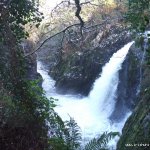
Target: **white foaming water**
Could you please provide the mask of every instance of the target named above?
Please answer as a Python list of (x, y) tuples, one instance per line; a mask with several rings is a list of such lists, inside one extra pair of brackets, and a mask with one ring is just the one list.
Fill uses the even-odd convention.
[[(48, 74), (41, 62), (38, 62), (38, 71), (42, 76), (44, 80), (42, 86), (45, 91), (48, 98), (51, 97), (55, 98), (59, 100), (57, 104), (58, 105), (55, 109), (64, 121), (69, 120), (69, 116), (73, 117), (82, 130), (83, 144), (85, 141), (85, 143), (92, 138), (103, 133), (103, 132), (108, 131), (108, 132), (113, 131), (121, 132), (123, 126), (126, 120), (130, 114), (132, 112), (128, 112), (121, 122), (117, 123), (112, 123), (109, 119), (109, 117), (114, 109), (115, 103), (116, 91), (118, 84), (119, 81), (118, 76), (118, 72), (121, 68), (121, 66), (127, 54), (130, 47), (133, 43), (134, 42), (131, 42), (127, 44), (113, 55), (108, 63), (103, 67), (102, 72), (100, 76), (95, 82), (91, 91), (88, 97), (82, 98), (77, 97), (72, 95), (61, 95), (56, 93), (54, 86), (55, 83)], [(111, 145), (115, 145), (116, 142), (118, 139), (115, 141), (112, 141)]]

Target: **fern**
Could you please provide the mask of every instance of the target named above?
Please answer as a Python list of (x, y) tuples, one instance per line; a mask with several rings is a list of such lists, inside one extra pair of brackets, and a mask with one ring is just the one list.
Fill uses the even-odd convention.
[(117, 132), (109, 132), (111, 133), (104, 132), (101, 136), (97, 138), (93, 138), (85, 147), (84, 150), (107, 150), (107, 145), (110, 140), (117, 136), (119, 136), (119, 133)]
[(55, 119), (53, 123), (50, 119), (51, 124), (50, 135), (51, 138), (49, 140), (49, 148), (52, 150), (76, 150), (80, 148), (81, 136), (80, 128), (79, 127), (73, 118), (70, 117), (70, 120), (68, 121), (63, 122), (60, 117), (56, 114), (53, 113)]
[(65, 122), (66, 127), (65, 138), (66, 143), (68, 146), (69, 150), (77, 150), (80, 146), (81, 138), (81, 134), (79, 126), (77, 124), (74, 119), (70, 117), (70, 120)]
[(66, 144), (63, 139), (57, 137), (55, 138), (50, 138), (48, 142), (49, 142), (49, 146), (48, 150), (69, 150), (67, 145)]

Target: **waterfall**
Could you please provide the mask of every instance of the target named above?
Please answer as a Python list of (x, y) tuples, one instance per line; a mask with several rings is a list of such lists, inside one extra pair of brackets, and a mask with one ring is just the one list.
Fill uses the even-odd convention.
[(43, 66), (39, 61), (38, 64), (38, 71), (42, 76), (44, 80), (42, 85), (44, 89), (46, 92), (46, 96), (49, 97), (51, 96), (59, 100), (57, 104), (58, 105), (55, 109), (56, 112), (60, 115), (63, 120), (68, 120), (69, 116), (73, 117), (82, 130), (83, 142), (86, 142), (85, 143), (92, 138), (106, 131), (116, 131), (121, 132), (123, 126), (130, 113), (130, 112), (127, 113), (125, 118), (122, 118), (122, 121), (118, 123), (112, 123), (109, 119), (109, 117), (114, 109), (115, 105), (116, 91), (119, 81), (118, 73), (131, 45), (134, 43), (132, 42), (131, 42), (127, 44), (122, 48), (115, 53), (110, 59), (108, 63), (103, 67), (102, 72), (99, 76), (95, 81), (93, 85), (93, 87), (91, 91), (87, 97), (81, 98), (77, 96), (69, 95), (61, 95), (56, 92), (54, 87), (54, 82), (49, 76), (46, 70), (44, 70)]
[[(118, 72), (121, 68), (121, 66), (127, 54), (130, 47), (133, 43), (134, 42), (131, 42), (129, 43), (119, 50), (112, 56), (107, 64), (103, 67), (102, 72), (100, 76), (95, 82), (93, 86), (93, 88), (89, 95), (89, 99), (93, 101), (94, 99), (94, 104), (97, 106), (99, 106), (99, 111), (101, 111), (106, 108), (107, 110), (107, 114), (109, 114), (113, 111), (114, 101), (114, 100), (116, 96), (115, 94), (118, 84), (119, 81)], [(109, 113), (108, 112), (109, 110)]]
[(48, 96), (48, 98), (52, 96), (52, 94), (55, 94), (56, 90), (55, 92), (55, 88), (54, 84), (55, 86), (55, 81), (48, 75), (48, 71), (44, 65), (39, 61), (37, 61), (37, 72), (40, 73), (40, 74), (42, 77), (43, 78), (42, 87), (44, 89), (46, 96), (47, 98)]

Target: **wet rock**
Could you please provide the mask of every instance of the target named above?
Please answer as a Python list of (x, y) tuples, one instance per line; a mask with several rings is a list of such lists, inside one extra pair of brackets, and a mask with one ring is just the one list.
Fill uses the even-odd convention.
[[(31, 55), (27, 57), (26, 56), (25, 66), (26, 64), (27, 71), (26, 76), (27, 74), (27, 79), (34, 80), (40, 78), (41, 78), (41, 76), (37, 71), (37, 56), (35, 53)], [(22, 48), (23, 48), (25, 54), (30, 52), (33, 51), (34, 43), (29, 40), (24, 40), (22, 44)]]
[[(135, 108), (132, 114), (126, 122), (122, 132), (122, 135), (117, 145), (117, 150), (144, 150), (142, 149), (148, 150), (150, 145), (149, 146), (150, 140), (150, 85), (150, 70), (148, 66), (146, 64), (143, 68), (143, 74), (141, 90), (138, 97), (138, 103)], [(126, 144), (139, 144), (135, 146), (126, 146)], [(139, 145), (142, 144), (141, 146)]]
[[(63, 94), (66, 93), (79, 93), (83, 95), (88, 95), (93, 83), (95, 80), (99, 75), (102, 70), (102, 68), (112, 55), (112, 54), (118, 50), (131, 40), (131, 38), (126, 28), (123, 27), (119, 25), (112, 25), (105, 31), (99, 31), (99, 32), (95, 38), (91, 40), (88, 48), (81, 49), (77, 49), (68, 54), (69, 55), (64, 54), (65, 56), (64, 58), (63, 54), (58, 64), (57, 64), (50, 69), (50, 74), (56, 81), (56, 86), (57, 90)], [(71, 46), (75, 49), (75, 45), (69, 45), (71, 50)]]
[(116, 101), (115, 108), (111, 116), (110, 117), (111, 120), (120, 121), (125, 117), (127, 111), (132, 110), (133, 110), (138, 102), (138, 100), (137, 100), (139, 92), (138, 92), (140, 84), (140, 78), (141, 74), (140, 70), (142, 66), (141, 67), (141, 62), (143, 54), (143, 53), (140, 48), (136, 47), (135, 44), (133, 44), (130, 49), (125, 60), (122, 65), (122, 69), (119, 72), (119, 84), (117, 90), (117, 96)]

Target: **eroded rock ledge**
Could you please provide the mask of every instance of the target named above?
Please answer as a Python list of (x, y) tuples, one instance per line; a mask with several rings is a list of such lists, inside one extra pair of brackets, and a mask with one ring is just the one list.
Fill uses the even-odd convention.
[(95, 80), (99, 75), (99, 74), (102, 70), (102, 66), (109, 60), (113, 53), (120, 49), (122, 47), (131, 40), (131, 37), (127, 29), (119, 24), (115, 24), (117, 25), (111, 25), (106, 29), (104, 31), (100, 30), (99, 32), (95, 33), (95, 37), (92, 33), (92, 37), (88, 43), (87, 43), (89, 46), (85, 48), (76, 48), (76, 45), (72, 43), (69, 43), (69, 48), (68, 53), (65, 51), (62, 56), (58, 64), (52, 66), (50, 69), (50, 74), (56, 81), (56, 87), (60, 93), (79, 93), (83, 95), (88, 95), (88, 94), (91, 89), (92, 85)]

